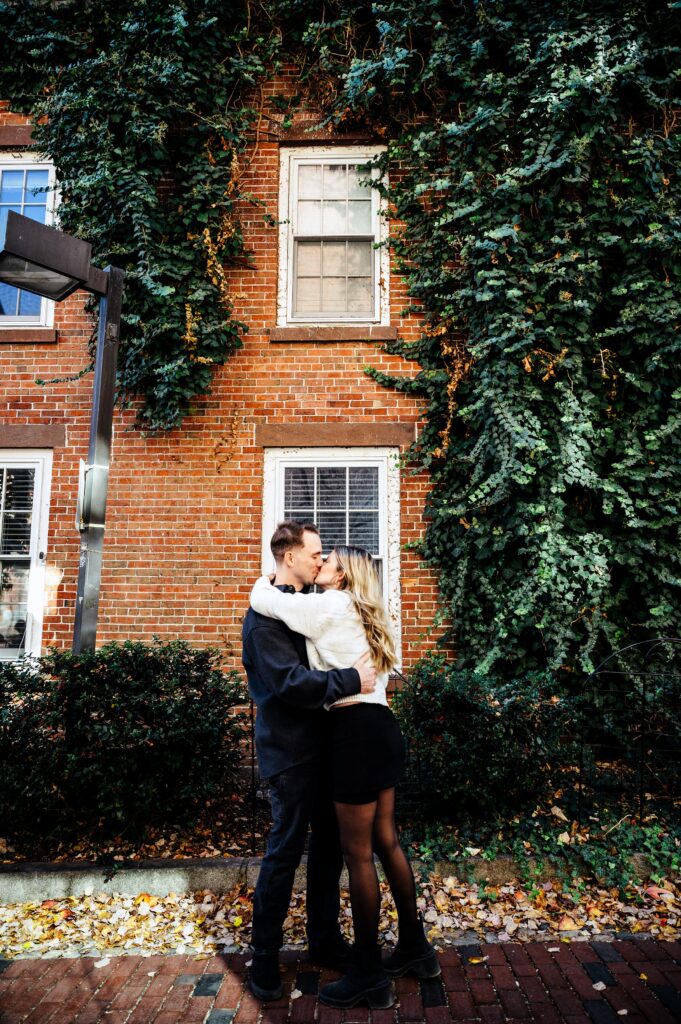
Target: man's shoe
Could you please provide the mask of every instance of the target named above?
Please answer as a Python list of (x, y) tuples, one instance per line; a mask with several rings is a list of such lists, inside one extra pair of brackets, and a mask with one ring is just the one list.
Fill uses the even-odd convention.
[(344, 977), (323, 987), (319, 993), (319, 1001), (323, 1004), (339, 1008), (351, 1008), (365, 1001), (371, 1009), (388, 1009), (394, 1004), (395, 998), (393, 982), (381, 968), (369, 972), (355, 964)]
[(248, 983), (251, 992), (258, 999), (262, 1001), (272, 1001), (281, 997), (283, 989), (279, 968), (279, 961), (278, 954), (253, 954)]
[(333, 940), (318, 944), (310, 943), (308, 953), (310, 961), (316, 965), (343, 972), (348, 970), (353, 962), (353, 947), (343, 939), (340, 934)]

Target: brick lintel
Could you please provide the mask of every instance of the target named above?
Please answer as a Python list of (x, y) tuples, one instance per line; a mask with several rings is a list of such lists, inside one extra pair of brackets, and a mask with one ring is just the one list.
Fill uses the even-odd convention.
[(0, 127), (0, 148), (21, 148), (28, 147), (33, 145), (32, 132), (33, 130), (31, 125), (5, 125)]
[(29, 425), (5, 424), (0, 423), (0, 448), (48, 448), (63, 447), (66, 443), (66, 428), (64, 423), (54, 423)]
[(0, 328), (0, 344), (33, 344), (56, 343), (58, 339), (58, 333), (56, 329), (46, 328), (20, 328), (16, 329), (8, 328)]
[(364, 327), (351, 325), (345, 326), (291, 326), (270, 328), (270, 342), (322, 342), (331, 343), (349, 341), (385, 341), (397, 339), (398, 332), (396, 327), (373, 325)]
[(416, 424), (395, 422), (383, 423), (368, 423), (316, 422), (303, 423), (256, 423), (255, 444), (264, 447), (358, 447), (409, 446), (416, 438)]

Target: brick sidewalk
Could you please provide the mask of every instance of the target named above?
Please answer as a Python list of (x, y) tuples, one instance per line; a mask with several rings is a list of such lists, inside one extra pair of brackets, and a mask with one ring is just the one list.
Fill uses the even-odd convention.
[[(341, 1012), (321, 1005), (316, 1000), (317, 987), (338, 976), (332, 972), (315, 970), (302, 951), (286, 951), (283, 955), (285, 989), (283, 998), (264, 1007), (245, 990), (247, 954), (231, 954), (200, 960), (185, 956), (113, 957), (104, 967), (96, 968), (97, 958), (25, 959), (0, 963), (0, 1024), (97, 1024), (174, 1024), (205, 1021), (209, 1024), (304, 1024), (315, 1021), (319, 1024), (440, 1024), (463, 1021), (503, 1024), (507, 1022), (550, 1024), (642, 1024), (671, 1024), (681, 1020), (681, 943), (634, 939), (605, 943), (561, 942), (488, 944), (450, 947), (440, 954), (442, 978), (422, 983), (408, 977), (396, 982), (398, 1000), (392, 1009), (372, 1012), (363, 1008)], [(292, 989), (303, 993), (291, 1000)], [(470, 962), (484, 956), (482, 963)]]

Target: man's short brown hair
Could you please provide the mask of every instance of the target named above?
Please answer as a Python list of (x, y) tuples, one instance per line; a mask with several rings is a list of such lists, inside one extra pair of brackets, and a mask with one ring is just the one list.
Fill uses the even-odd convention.
[(280, 562), (288, 550), (304, 546), (303, 534), (307, 531), (319, 535), (319, 530), (313, 522), (301, 522), (294, 520), (286, 520), (278, 525), (271, 539), (270, 545), (273, 556), (276, 562)]

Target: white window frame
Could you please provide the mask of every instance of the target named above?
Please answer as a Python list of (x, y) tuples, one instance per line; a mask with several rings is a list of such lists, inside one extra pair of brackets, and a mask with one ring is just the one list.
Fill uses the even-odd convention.
[(400, 486), (399, 447), (336, 447), (332, 448), (265, 448), (264, 453), (263, 531), (262, 536), (262, 571), (268, 575), (276, 570), (270, 547), (270, 540), (278, 523), (284, 519), (284, 471), (286, 467), (313, 466), (317, 467), (336, 466), (377, 466), (379, 471), (379, 532), (381, 556), (383, 560), (383, 579), (384, 595), (396, 645), (399, 668), (401, 661), (400, 526)]
[[(55, 223), (58, 198), (54, 166), (48, 161), (41, 159), (35, 154), (20, 151), (0, 154), (0, 170), (45, 170), (49, 172), (48, 184), (50, 190), (47, 194), (46, 216), (45, 224), (52, 227)], [(43, 297), (41, 301), (40, 312), (38, 316), (16, 316), (0, 315), (0, 328), (19, 328), (52, 327), (54, 323), (54, 302)]]
[(297, 195), (297, 167), (301, 164), (327, 163), (340, 164), (349, 162), (364, 163), (374, 160), (386, 147), (351, 146), (347, 147), (326, 146), (317, 148), (281, 148), (280, 153), (279, 219), (279, 255), (277, 321), (278, 326), (304, 325), (308, 326), (351, 325), (357, 326), (374, 324), (388, 326), (390, 322), (389, 283), (389, 253), (386, 243), (388, 235), (384, 204), (377, 190), (372, 187), (372, 226), (378, 248), (373, 248), (374, 312), (373, 317), (331, 314), (325, 315), (293, 315), (294, 214)]
[(44, 611), (46, 600), (46, 563), (52, 465), (52, 449), (0, 449), (0, 468), (35, 468), (35, 483), (33, 499), (31, 536), (29, 556), (29, 585), (27, 607), (27, 624), (24, 646), (20, 648), (0, 648), (0, 661), (13, 661), (25, 654), (39, 656), (41, 652)]

